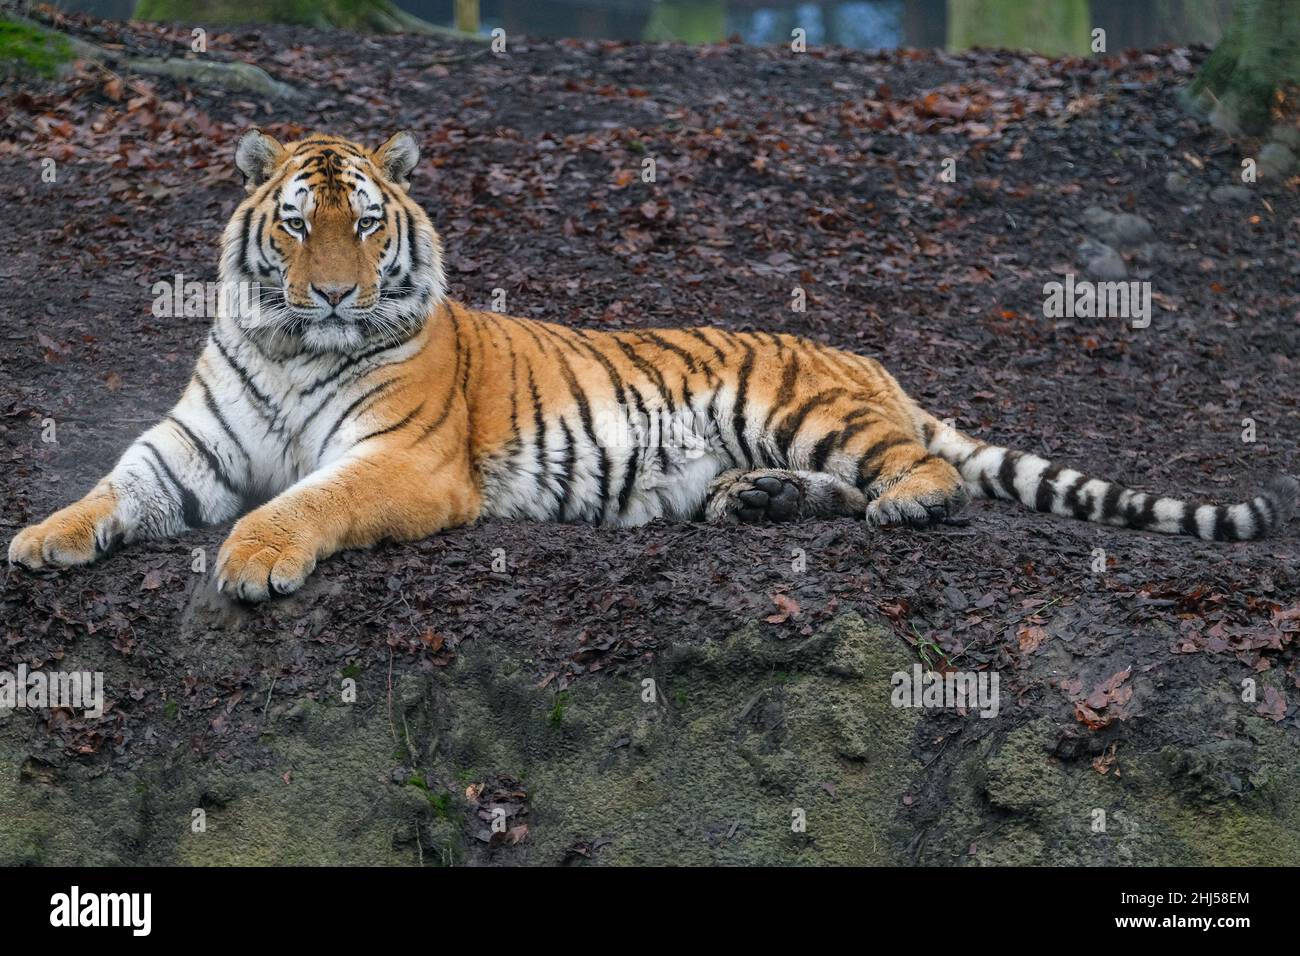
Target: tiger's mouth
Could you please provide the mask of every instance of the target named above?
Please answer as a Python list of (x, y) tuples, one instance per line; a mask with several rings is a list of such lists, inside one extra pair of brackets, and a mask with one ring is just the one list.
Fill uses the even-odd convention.
[(271, 337), (291, 338), (310, 351), (347, 352), (372, 347), (384, 342), (396, 344), (410, 337), (423, 325), (424, 317), (411, 314), (392, 314), (377, 305), (370, 308), (322, 309), (291, 310), (278, 329), (271, 332)]
[(397, 344), (415, 334), (427, 319), (436, 283), (410, 277), (404, 282), (382, 285), (367, 293), (364, 302), (343, 302), (332, 305), (317, 301), (293, 302), (284, 286), (262, 284), (258, 290), (255, 311), (241, 316), (241, 326), (272, 351), (350, 352), (370, 348), (385, 342)]
[(296, 306), (291, 305), (288, 309), (294, 321), (302, 324), (321, 323), (335, 323), (342, 324), (363, 321), (374, 312), (374, 308), (364, 308), (351, 306), (343, 307)]

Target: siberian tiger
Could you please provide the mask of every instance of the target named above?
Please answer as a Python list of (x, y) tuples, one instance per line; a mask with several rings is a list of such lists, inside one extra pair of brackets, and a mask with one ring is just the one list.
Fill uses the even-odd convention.
[(1247, 540), (1274, 531), (1292, 514), (1298, 484), (1285, 476), (1245, 503), (1215, 507), (1131, 490), (1024, 453), (976, 441), (919, 408), (876, 361), (789, 335), (702, 328), (601, 332), (470, 310), (446, 297), (441, 242), (425, 212), (406, 194), (419, 154), (414, 136), (400, 132), (376, 150), (321, 134), (284, 145), (254, 129), (239, 141), (235, 159), (248, 193), (223, 233), (221, 280), (258, 289), (256, 302), (219, 311), (185, 392), (170, 413), (138, 439), (86, 497), (16, 535), (8, 559), (32, 568), (86, 564), (124, 542), (163, 537), (238, 518), (218, 554), (217, 587), (244, 600), (257, 600), (299, 589), (319, 560), (342, 549), (371, 546), (382, 539), (414, 539), (485, 516), (632, 526), (660, 517), (736, 522), (851, 515), (873, 525), (923, 526), (951, 520), (969, 496), (1011, 499), (1039, 511), (1110, 524), (1217, 540)]

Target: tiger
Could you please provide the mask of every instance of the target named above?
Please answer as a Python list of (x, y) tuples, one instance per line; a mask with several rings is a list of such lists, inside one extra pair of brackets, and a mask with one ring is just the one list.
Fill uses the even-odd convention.
[(247, 191), (222, 234), (220, 279), (256, 290), (218, 308), (192, 376), (175, 407), (137, 439), (85, 497), (15, 535), (8, 561), (32, 569), (82, 566), (127, 544), (234, 521), (214, 564), (216, 588), (249, 603), (298, 591), (321, 560), (341, 550), (424, 537), (481, 519), (581, 522), (622, 529), (659, 519), (740, 524), (851, 517), (875, 527), (953, 524), (970, 498), (1005, 499), (1043, 513), (1222, 542), (1255, 539), (1281, 528), (1295, 509), (1297, 481), (1281, 475), (1245, 503), (1215, 506), (1132, 490), (1030, 454), (977, 440), (921, 408), (876, 360), (788, 334), (707, 327), (595, 330), (470, 309), (448, 296), (441, 237), (409, 191), (420, 153), (414, 134), (400, 131), (374, 150), (342, 137), (317, 132), (285, 144), (255, 127), (239, 138), (234, 159)]

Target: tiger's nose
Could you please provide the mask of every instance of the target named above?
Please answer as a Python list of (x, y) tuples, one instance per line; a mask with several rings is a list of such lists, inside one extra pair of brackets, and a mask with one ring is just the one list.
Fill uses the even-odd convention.
[(313, 284), (311, 288), (313, 292), (323, 298), (332, 306), (336, 306), (352, 293), (357, 288), (355, 284), (351, 286), (329, 285), (321, 287)]

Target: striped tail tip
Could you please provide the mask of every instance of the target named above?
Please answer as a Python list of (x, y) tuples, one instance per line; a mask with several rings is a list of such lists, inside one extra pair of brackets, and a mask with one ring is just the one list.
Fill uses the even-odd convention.
[(1036, 455), (981, 443), (935, 420), (925, 429), (928, 451), (954, 464), (971, 496), (1016, 501), (1034, 510), (1113, 526), (1187, 535), (1210, 541), (1245, 541), (1269, 536), (1282, 528), (1295, 512), (1300, 483), (1285, 474), (1268, 481), (1261, 492), (1245, 502), (1231, 505), (1198, 504), (1171, 497), (1130, 490), (1115, 482), (1092, 478), (1078, 471), (1052, 463)]
[(1181, 533), (1192, 535), (1204, 540), (1221, 541), (1239, 541), (1260, 539), (1272, 535), (1289, 521), (1295, 510), (1300, 483), (1290, 477), (1282, 475), (1267, 481), (1263, 490), (1245, 503), (1229, 506), (1200, 505), (1184, 504)]

